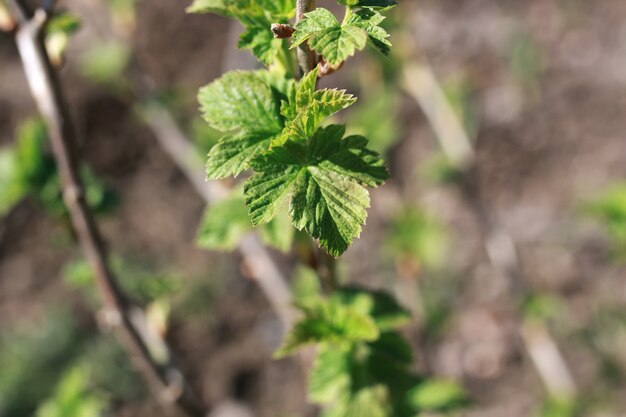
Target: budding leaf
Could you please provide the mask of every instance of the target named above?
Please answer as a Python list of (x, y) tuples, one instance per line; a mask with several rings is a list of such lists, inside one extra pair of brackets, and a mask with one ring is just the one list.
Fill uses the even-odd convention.
[(316, 90), (318, 70), (316, 69), (307, 74), (291, 93), (288, 102), (283, 102), (281, 113), (286, 119), (286, 127), (281, 136), (273, 145), (280, 144), (289, 139), (297, 141), (305, 141), (313, 135), (324, 119), (350, 106), (357, 101), (355, 97), (343, 90), (330, 89)]
[(308, 143), (289, 141), (280, 146), (276, 146), (253, 160), (252, 167), (258, 173), (245, 184), (244, 191), (254, 225), (263, 224), (274, 218), (279, 209), (288, 203), (294, 226), (300, 230), (305, 230), (315, 238), (319, 239), (321, 245), (333, 256), (340, 256), (359, 235), (366, 218), (369, 205), (369, 195), (364, 186), (375, 187), (382, 184), (388, 175), (382, 159), (375, 153), (366, 149), (367, 140), (359, 136), (344, 137), (345, 126), (332, 125), (318, 129)]
[(391, 44), (387, 39), (390, 35), (379, 25), (385, 18), (375, 10), (367, 8), (356, 11), (345, 23), (340, 24), (333, 13), (323, 7), (306, 14), (306, 18), (296, 24), (296, 31), (293, 36), (292, 49), (308, 41), (310, 48), (322, 55), (334, 67), (338, 66), (358, 50), (363, 50), (369, 40), (374, 47), (384, 54), (388, 54)]

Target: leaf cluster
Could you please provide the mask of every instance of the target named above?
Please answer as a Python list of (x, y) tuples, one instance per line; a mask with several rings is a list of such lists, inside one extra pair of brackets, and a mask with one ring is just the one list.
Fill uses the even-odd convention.
[(449, 411), (463, 405), (467, 399), (465, 391), (453, 381), (423, 378), (413, 373), (410, 368), (413, 360), (412, 348), (397, 330), (410, 320), (410, 315), (388, 293), (349, 287), (340, 289), (327, 297), (309, 295), (306, 299), (301, 299), (298, 304), (304, 316), (295, 326), (276, 355), (280, 357), (291, 354), (307, 345), (315, 345), (319, 351), (309, 381), (309, 395), (312, 402), (329, 406), (323, 416), (342, 417), (352, 416), (375, 417), (416, 417), (423, 411)]

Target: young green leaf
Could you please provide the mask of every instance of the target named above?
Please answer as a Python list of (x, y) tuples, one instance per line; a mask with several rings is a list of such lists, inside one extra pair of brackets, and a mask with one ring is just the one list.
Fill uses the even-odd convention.
[(308, 40), (310, 47), (324, 57), (328, 62), (334, 66), (338, 66), (344, 61), (355, 53), (356, 50), (361, 50), (366, 46), (368, 35), (366, 31), (361, 28), (351, 24), (341, 25), (332, 12), (323, 8), (319, 8), (306, 14), (306, 18), (299, 22), (296, 26), (296, 31), (293, 36), (293, 41), (292, 48), (296, 47)]
[(283, 123), (275, 93), (263, 76), (256, 72), (236, 71), (227, 74), (216, 81), (200, 89), (198, 97), (205, 120), (214, 128), (221, 131), (239, 131), (222, 138), (211, 150), (208, 156), (207, 167), (207, 177), (212, 178), (222, 178), (232, 175), (236, 176), (248, 168), (249, 160), (268, 148), (270, 143), (283, 130)]
[(409, 395), (411, 404), (417, 409), (432, 411), (447, 411), (459, 408), (467, 403), (468, 397), (464, 388), (456, 382), (451, 380), (434, 379), (420, 384), (411, 391)]
[(14, 149), (0, 149), (0, 216), (4, 215), (10, 211), (27, 193), (28, 189), (19, 177), (19, 166), (16, 161)]
[(231, 250), (235, 248), (241, 240), (252, 228), (243, 199), (242, 195), (236, 195), (222, 200), (206, 210), (197, 235), (196, 242), (200, 247), (208, 249)]
[[(290, 250), (293, 242), (295, 229), (293, 227), (287, 210), (281, 210), (272, 221), (260, 227), (259, 231), (262, 239), (266, 244), (279, 250), (286, 253)], [(244, 201), (242, 200), (242, 206), (244, 206)]]
[(318, 75), (318, 70), (316, 69), (307, 74), (289, 94), (287, 101), (283, 101), (281, 108), (281, 114), (286, 118), (286, 126), (281, 136), (272, 145), (279, 145), (290, 139), (296, 141), (305, 141), (312, 137), (324, 119), (350, 106), (356, 101), (355, 97), (344, 90), (328, 89), (316, 90)]
[(333, 345), (321, 347), (315, 360), (309, 379), (309, 396), (313, 402), (323, 404), (334, 401), (338, 393), (348, 391), (350, 387), (350, 373), (353, 366), (352, 347), (347, 348)]
[(382, 330), (387, 330), (396, 329), (407, 324), (411, 318), (410, 313), (398, 303), (394, 297), (387, 293), (382, 291), (374, 291), (351, 287), (337, 290), (332, 296), (344, 304), (352, 307), (365, 314), (369, 315), (375, 320), (378, 327)]
[(222, 131), (229, 131), (240, 129), (251, 131), (272, 132), (280, 131), (282, 127), (280, 116), (271, 88), (267, 82), (256, 73), (251, 71), (236, 71), (228, 73), (213, 83), (200, 89), (198, 96), (204, 118), (213, 128)]
[(305, 317), (297, 323), (287, 337), (283, 345), (276, 353), (276, 357), (282, 357), (293, 353), (303, 346), (312, 343), (331, 343), (344, 344), (357, 341), (367, 341), (376, 340), (379, 335), (379, 331), (374, 322), (369, 316), (362, 314), (354, 309), (332, 300), (323, 300), (315, 305), (308, 307), (304, 310)]
[(241, 36), (238, 45), (239, 49), (246, 49), (251, 50), (254, 55), (262, 62), (266, 65), (271, 65), (275, 60), (282, 46), (283, 40), (275, 38), (271, 30), (271, 21), (263, 14), (258, 16), (243, 16), (240, 18), (246, 30)]
[(274, 147), (253, 160), (252, 166), (258, 173), (245, 184), (244, 191), (254, 225), (266, 223), (274, 217), (278, 209), (290, 201), (290, 212), (295, 228), (305, 230), (315, 238), (319, 238), (321, 246), (334, 256), (340, 256), (359, 235), (367, 215), (366, 210), (369, 206), (369, 195), (364, 186), (375, 187), (382, 184), (389, 177), (382, 159), (376, 154), (366, 149), (367, 139), (356, 136), (344, 138), (345, 126), (332, 125), (318, 130), (308, 143), (287, 142), (283, 145)]
[(332, 66), (337, 67), (348, 58), (354, 54), (356, 50), (363, 50), (368, 40), (378, 50), (385, 55), (389, 53), (391, 44), (388, 40), (389, 34), (379, 25), (385, 18), (378, 12), (369, 8), (363, 8), (351, 14), (347, 21), (340, 24), (336, 17), (328, 9), (320, 8), (306, 14), (306, 18), (296, 24), (296, 31), (293, 36), (292, 49), (307, 41), (310, 47), (324, 57)]
[(388, 55), (392, 46), (388, 39), (390, 35), (379, 25), (384, 21), (385, 17), (375, 10), (365, 8), (357, 11), (352, 14), (348, 21), (348, 24), (358, 27), (366, 31), (368, 35), (368, 38), (372, 46), (384, 55)]
[(248, 168), (249, 161), (255, 156), (267, 149), (272, 141), (274, 136), (266, 132), (245, 132), (223, 137), (209, 152), (206, 166), (207, 178), (224, 178), (232, 175), (237, 176)]

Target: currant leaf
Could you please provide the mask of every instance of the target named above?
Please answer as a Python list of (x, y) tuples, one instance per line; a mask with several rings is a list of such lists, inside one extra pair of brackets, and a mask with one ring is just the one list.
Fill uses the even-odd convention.
[(332, 125), (318, 130), (308, 143), (289, 141), (280, 146), (276, 146), (253, 160), (251, 165), (257, 173), (245, 184), (244, 191), (254, 225), (262, 224), (272, 220), (279, 208), (289, 203), (294, 226), (300, 230), (305, 230), (315, 238), (319, 239), (321, 245), (333, 256), (340, 256), (359, 235), (366, 218), (369, 205), (369, 195), (364, 186), (376, 187), (389, 177), (381, 157), (365, 148), (366, 142), (365, 138), (352, 136), (344, 139), (345, 126)]
[(249, 160), (267, 149), (276, 136), (282, 132), (284, 125), (283, 118), (280, 114), (280, 101), (275, 90), (268, 82), (265, 72), (236, 71), (227, 74), (216, 81), (201, 89), (198, 96), (203, 116), (210, 126), (218, 130), (226, 132), (236, 131), (221, 138), (217, 145), (213, 147), (209, 153), (206, 167), (208, 178), (217, 179), (239, 174), (248, 168)]
[(292, 48), (296, 47), (308, 40), (310, 47), (324, 57), (332, 66), (338, 66), (358, 50), (362, 50), (366, 45), (368, 38), (367, 32), (363, 29), (352, 24), (347, 24), (341, 25), (334, 15), (328, 10), (323, 8), (319, 8), (306, 14), (306, 18), (299, 22), (296, 26), (296, 31), (294, 34)]

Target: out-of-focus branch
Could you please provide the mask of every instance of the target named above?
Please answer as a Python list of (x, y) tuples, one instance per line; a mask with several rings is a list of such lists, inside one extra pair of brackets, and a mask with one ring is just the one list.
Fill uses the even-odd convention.
[[(316, 67), (316, 53), (310, 49), (306, 41), (299, 46), (297, 50), (298, 62), (302, 73), (306, 73)], [(296, 7), (296, 23), (300, 22), (305, 17), (305, 13), (312, 11), (316, 8), (316, 4), (315, 0), (297, 0)]]
[[(174, 120), (168, 110), (158, 103), (152, 103), (145, 106), (143, 111), (145, 123), (151, 128), (160, 146), (187, 177), (190, 182), (208, 205), (212, 205), (228, 195), (228, 188), (217, 181), (206, 182), (203, 173), (202, 162), (193, 145), (186, 137)], [(251, 271), (273, 309), (281, 320), (286, 330), (291, 327), (296, 317), (296, 313), (292, 306), (292, 296), (285, 278), (267, 250), (255, 235), (248, 235), (240, 244), (238, 249), (242, 256), (246, 265)]]
[[(475, 151), (459, 117), (455, 113), (427, 62), (410, 59), (403, 71), (403, 86), (407, 93), (416, 100), (426, 116), (446, 157), (462, 175), (460, 186), (467, 205), (470, 207), (479, 224), (485, 250), (492, 267), (507, 279), (509, 290), (512, 296), (524, 297), (531, 293), (521, 265), (515, 241), (505, 229), (493, 218), (480, 197), (476, 175)], [(532, 326), (520, 319), (518, 333), (549, 395), (573, 397), (576, 393), (576, 386), (572, 375), (545, 323), (541, 321), (533, 321)]]
[(111, 270), (103, 240), (92, 213), (86, 202), (83, 186), (78, 173), (79, 164), (75, 151), (76, 137), (59, 79), (50, 62), (43, 40), (42, 29), (48, 18), (47, 10), (38, 9), (31, 15), (25, 3), (19, 0), (11, 0), (12, 7), (18, 12), (19, 27), (16, 33), (16, 41), (28, 83), (37, 106), (48, 126), (52, 150), (58, 167), (63, 186), (63, 197), (68, 209), (73, 226), (81, 246), (90, 265), (102, 297), (108, 323), (114, 326), (119, 332), (121, 340), (131, 355), (136, 366), (160, 402), (166, 406), (178, 405), (178, 410), (191, 417), (205, 416), (206, 412), (187, 384), (183, 375), (171, 362), (169, 354), (164, 362), (157, 362), (150, 354), (151, 344), (146, 340), (147, 331), (139, 326), (143, 312), (132, 305), (121, 291), (116, 278)]

